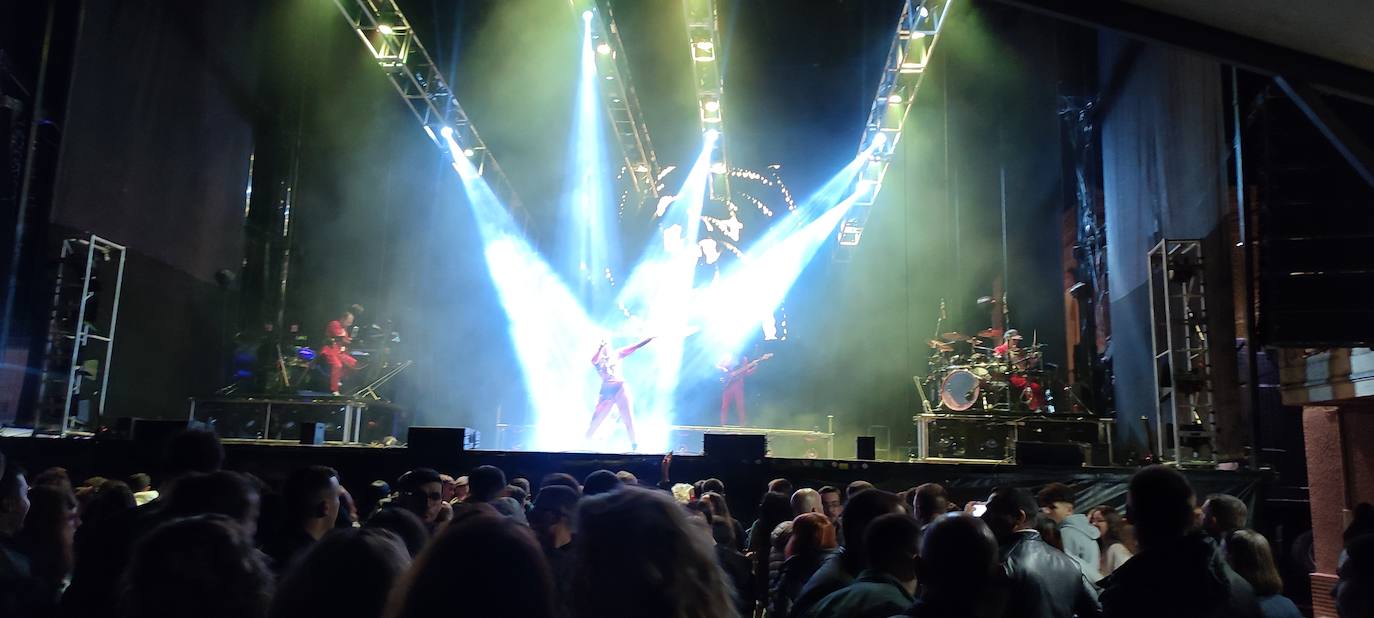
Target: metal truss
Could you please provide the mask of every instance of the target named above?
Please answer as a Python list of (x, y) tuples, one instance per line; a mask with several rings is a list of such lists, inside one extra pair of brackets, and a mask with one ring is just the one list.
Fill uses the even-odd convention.
[(457, 97), (417, 36), (408, 20), (393, 0), (334, 0), (338, 7), (416, 117), (431, 140), (446, 153), (449, 147), (439, 134), (442, 127), (451, 127), (453, 140), (463, 149), (462, 154), (472, 159), (474, 166), (496, 195), (524, 223), (528, 224), (528, 216), (511, 184), (460, 104)]
[(726, 202), (730, 200), (729, 169), (725, 147), (725, 135), (723, 121), (723, 82), (717, 55), (720, 40), (718, 17), (714, 0), (684, 0), (689, 49), (691, 54), (695, 88), (703, 134), (714, 129), (719, 135), (710, 154), (709, 195), (712, 200)]
[(884, 178), (904, 128), (904, 124), (924, 75), (925, 69), (936, 45), (952, 0), (907, 0), (902, 6), (893, 40), (865, 129), (858, 148), (861, 153), (877, 142), (868, 162), (860, 171), (856, 183), (857, 198), (850, 217), (842, 223), (838, 236), (840, 249), (836, 254), (837, 261), (848, 261), (861, 239), (864, 226), (883, 184)]
[(608, 0), (569, 0), (577, 15), (591, 11), (592, 42), (597, 54), (597, 66), (602, 94), (622, 156), (620, 177), (628, 176), (634, 191), (641, 197), (659, 198), (662, 187), (660, 180), (662, 169), (657, 160), (636, 94), (617, 25)]

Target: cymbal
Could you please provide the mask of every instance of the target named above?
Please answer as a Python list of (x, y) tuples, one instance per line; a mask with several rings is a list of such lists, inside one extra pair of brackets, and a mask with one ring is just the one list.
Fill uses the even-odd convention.
[(977, 332), (978, 337), (997, 338), (1003, 336), (1003, 329), (995, 328), (990, 328)]
[(947, 342), (951, 342), (964, 341), (968, 339), (968, 337), (956, 331), (954, 332), (949, 332), (941, 334), (940, 337)]
[(937, 339), (927, 341), (930, 348), (938, 350), (942, 352), (953, 352), (953, 347), (946, 343)]

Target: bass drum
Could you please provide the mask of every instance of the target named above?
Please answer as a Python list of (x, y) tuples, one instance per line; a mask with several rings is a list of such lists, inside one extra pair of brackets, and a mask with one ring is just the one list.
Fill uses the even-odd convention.
[(961, 368), (950, 371), (942, 380), (940, 390), (940, 400), (947, 409), (954, 411), (965, 411), (973, 407), (978, 401), (984, 379), (973, 371)]

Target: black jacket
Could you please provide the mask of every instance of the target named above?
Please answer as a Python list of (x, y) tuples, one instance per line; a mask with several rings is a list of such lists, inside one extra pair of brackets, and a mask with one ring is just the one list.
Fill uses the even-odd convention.
[(1259, 618), (1261, 612), (1252, 587), (1232, 570), (1202, 533), (1196, 532), (1167, 544), (1145, 548), (1100, 582), (1103, 589), (1100, 598), (1104, 613), (1109, 618), (1159, 617), (1164, 616), (1183, 618)]
[(1080, 618), (1096, 618), (1102, 616), (1097, 591), (1084, 575), (1074, 559), (1043, 541), (1039, 533), (1033, 530), (1017, 531), (1003, 550), (1002, 568), (1006, 577), (1007, 591), (1004, 618), (1071, 618), (1076, 615)]
[(833, 550), (823, 550), (818, 552), (799, 554), (786, 559), (779, 570), (777, 578), (770, 587), (769, 600), (769, 615), (778, 618), (786, 618), (790, 616), (793, 603), (799, 596), (802, 589), (819, 568), (834, 552)]

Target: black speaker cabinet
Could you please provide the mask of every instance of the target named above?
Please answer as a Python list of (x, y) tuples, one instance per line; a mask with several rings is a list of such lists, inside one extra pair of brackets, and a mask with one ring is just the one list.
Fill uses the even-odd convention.
[(476, 430), (464, 427), (433, 427), (413, 426), (408, 429), (407, 440), (407, 447), (413, 450), (431, 453), (456, 453), (471, 449), (477, 448), (479, 441), (479, 436)]
[(748, 460), (760, 460), (766, 457), (767, 445), (765, 435), (740, 435), (707, 433), (703, 437), (703, 456), (735, 461)]
[(1085, 461), (1083, 446), (1077, 443), (1067, 442), (1047, 442), (1017, 441), (1015, 446), (1016, 463), (1022, 465), (1060, 466), (1067, 467), (1082, 467)]
[(856, 459), (863, 460), (876, 460), (876, 437), (872, 436), (858, 436), (856, 440)]
[(299, 436), (299, 443), (306, 445), (320, 445), (324, 443), (325, 439), (325, 423), (306, 421), (299, 424), (300, 435)]

